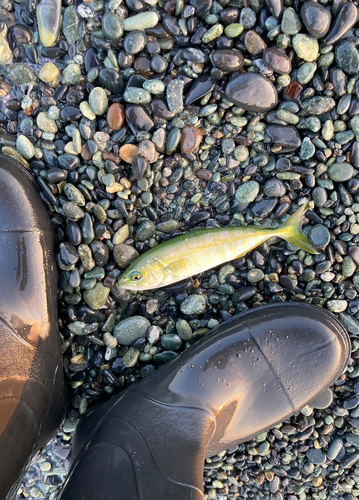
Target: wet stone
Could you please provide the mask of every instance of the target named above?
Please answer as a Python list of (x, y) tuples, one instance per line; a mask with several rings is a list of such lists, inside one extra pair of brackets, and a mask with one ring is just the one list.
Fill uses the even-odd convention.
[(274, 178), (269, 180), (265, 183), (263, 190), (266, 196), (270, 197), (268, 198), (275, 197), (279, 197), (277, 198), (284, 196), (286, 192), (286, 189), (283, 182), (278, 179)]
[(124, 31), (142, 30), (155, 27), (159, 21), (159, 17), (157, 13), (152, 11), (147, 11), (149, 12), (144, 12), (127, 18), (123, 20), (122, 25)]
[(166, 96), (168, 107), (171, 112), (175, 114), (179, 113), (183, 108), (183, 95), (184, 81), (176, 79), (178, 80), (171, 80), (168, 85), (166, 91)]
[(36, 11), (40, 40), (44, 47), (49, 47), (53, 45), (56, 41), (60, 30), (61, 24), (61, 0), (41, 0), (40, 4), (37, 7)]
[(255, 56), (261, 55), (267, 46), (263, 39), (253, 30), (251, 30), (246, 32), (244, 43), (246, 48), (249, 53)]
[(319, 115), (327, 112), (334, 108), (336, 104), (334, 98), (317, 96), (304, 101), (302, 105), (302, 108), (306, 116), (311, 115)]
[(154, 126), (154, 122), (145, 109), (145, 108), (140, 105), (132, 105), (126, 108), (126, 117), (129, 125), (134, 129), (140, 131), (150, 131)]
[(343, 5), (336, 17), (331, 29), (325, 38), (324, 41), (325, 44), (332, 44), (336, 42), (342, 38), (356, 22), (358, 14), (357, 6), (352, 2), (348, 2)]
[(69, 44), (73, 44), (77, 42), (80, 38), (79, 27), (79, 18), (76, 7), (73, 5), (71, 5), (64, 10), (63, 21), (62, 25), (64, 34)]
[(202, 75), (196, 79), (191, 86), (186, 96), (185, 101), (185, 105), (187, 106), (200, 99), (206, 95), (213, 90), (216, 82), (211, 76), (207, 75)]
[(250, 8), (249, 7), (245, 7), (241, 9), (240, 14), (240, 22), (245, 30), (247, 30), (251, 29), (255, 26), (256, 22), (256, 15), (254, 11)]
[(100, 87), (96, 87), (90, 92), (89, 99), (89, 104), (91, 108), (91, 109), (96, 115), (100, 116), (104, 114), (107, 110), (108, 108), (108, 100), (107, 95), (104, 89)]
[(83, 296), (86, 303), (93, 309), (97, 310), (104, 306), (106, 302), (110, 292), (110, 288), (104, 287), (102, 283), (98, 282), (93, 289), (89, 290), (85, 290)]
[(293, 151), (301, 146), (301, 139), (297, 129), (292, 126), (269, 125), (266, 131), (269, 138), (272, 143), (277, 144), (284, 147), (288, 151)]
[(255, 200), (260, 190), (260, 184), (256, 181), (247, 181), (247, 182), (238, 187), (235, 193), (235, 197), (239, 204), (239, 208), (246, 206), (249, 203)]
[(102, 18), (102, 30), (106, 37), (112, 40), (118, 40), (123, 35), (123, 30), (121, 25), (120, 20), (115, 13), (108, 11), (110, 12), (106, 12)]
[(293, 37), (292, 41), (293, 47), (298, 56), (299, 57), (308, 62), (312, 62), (316, 60), (319, 52), (319, 46), (317, 40), (305, 34), (298, 34)]
[(319, 3), (313, 1), (309, 1), (304, 3), (301, 9), (301, 18), (309, 34), (313, 37), (319, 39), (326, 35), (330, 27), (331, 21), (331, 12)]
[(225, 27), (225, 30), (224, 31), (226, 36), (230, 38), (235, 38), (239, 36), (243, 31), (243, 25), (239, 23), (233, 23)]
[(145, 47), (146, 43), (146, 38), (143, 32), (139, 31), (134, 31), (129, 33), (125, 36), (124, 43), (124, 47), (127, 53), (133, 55), (139, 53)]
[(313, 245), (317, 248), (324, 248), (329, 244), (330, 240), (330, 234), (328, 230), (325, 226), (319, 224), (312, 227), (310, 232), (309, 234), (309, 238)]
[(267, 217), (272, 213), (275, 208), (277, 204), (277, 200), (275, 199), (265, 199), (255, 204), (251, 209), (253, 213), (256, 217), (266, 218)]
[(28, 84), (35, 80), (35, 75), (33, 71), (28, 67), (21, 63), (12, 64), (9, 68), (8, 73), (9, 80), (12, 80), (15, 84), (20, 85)]
[(302, 25), (300, 20), (297, 14), (293, 8), (291, 7), (290, 7), (285, 9), (283, 15), (281, 25), (282, 32), (287, 35), (296, 35), (300, 30)]
[(227, 99), (229, 100), (238, 106), (248, 111), (258, 113), (268, 111), (276, 106), (278, 97), (276, 90), (270, 80), (259, 74), (253, 73), (244, 73), (234, 77), (227, 85), (225, 90)]
[(183, 153), (191, 153), (198, 148), (202, 140), (202, 134), (198, 128), (193, 126), (188, 126), (183, 128), (181, 135), (180, 146)]
[(4, 38), (0, 36), (0, 66), (2, 66), (8, 64), (12, 59), (13, 55), (8, 43)]
[(136, 249), (129, 245), (124, 244), (120, 244), (115, 246), (113, 253), (114, 258), (117, 264), (120, 269), (126, 269), (132, 261), (133, 262), (139, 255)]
[(335, 51), (335, 58), (339, 68), (343, 70), (346, 74), (354, 74), (358, 72), (359, 68), (359, 53), (355, 46), (352, 42), (345, 42), (337, 45)]
[(47, 82), (52, 82), (59, 75), (59, 71), (56, 65), (50, 62), (48, 62), (44, 64), (39, 73), (39, 77), (42, 81)]
[(29, 139), (25, 136), (23, 135), (19, 135), (16, 141), (16, 148), (19, 153), (27, 159), (31, 159), (35, 154), (35, 149), (33, 145)]
[(145, 318), (141, 316), (132, 316), (116, 324), (113, 333), (119, 344), (124, 345), (131, 345), (137, 340), (142, 338), (146, 338), (148, 329), (151, 325), (149, 321)]
[(113, 103), (108, 109), (106, 117), (108, 126), (112, 129), (115, 130), (120, 130), (124, 122), (125, 118), (125, 110), (123, 105), (119, 103)]
[(291, 72), (292, 66), (289, 58), (288, 58), (283, 50), (275, 48), (276, 47), (266, 48), (263, 54), (263, 59), (267, 66), (274, 71), (279, 74), (287, 74)]
[(205, 298), (201, 295), (190, 295), (181, 303), (180, 308), (182, 313), (189, 316), (203, 314), (206, 310), (206, 302)]
[(55, 121), (49, 118), (45, 112), (40, 112), (37, 116), (37, 117), (36, 121), (39, 128), (45, 132), (54, 133), (58, 132), (58, 128)]
[(336, 182), (344, 182), (350, 180), (354, 175), (354, 170), (351, 164), (344, 162), (342, 163), (335, 163), (329, 167), (328, 172), (330, 179)]
[(317, 450), (317, 449), (312, 448), (307, 451), (306, 455), (308, 459), (309, 460), (316, 465), (320, 465), (324, 463), (325, 463), (326, 459), (327, 458), (325, 453), (321, 450)]
[(212, 62), (219, 68), (227, 72), (234, 72), (238, 71), (242, 68), (244, 59), (243, 54), (239, 51), (235, 49), (230, 50), (228, 49), (222, 49), (224, 50), (219, 50), (212, 53), (211, 58)]
[(135, 87), (127, 87), (124, 94), (124, 98), (126, 102), (137, 104), (143, 104), (151, 102), (151, 97), (150, 93), (143, 89)]
[(163, 347), (167, 350), (172, 351), (177, 351), (182, 345), (182, 341), (181, 339), (178, 335), (174, 334), (163, 334), (161, 338), (161, 343)]
[(138, 227), (136, 231), (136, 235), (137, 239), (141, 241), (145, 241), (154, 236), (156, 231), (156, 227), (154, 223), (150, 221), (143, 221)]

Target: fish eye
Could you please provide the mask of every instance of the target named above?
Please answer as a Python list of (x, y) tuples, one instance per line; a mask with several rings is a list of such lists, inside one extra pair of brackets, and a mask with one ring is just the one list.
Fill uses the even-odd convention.
[(143, 277), (141, 273), (137, 271), (138, 272), (132, 272), (130, 275), (131, 280), (134, 281), (140, 281), (142, 278)]

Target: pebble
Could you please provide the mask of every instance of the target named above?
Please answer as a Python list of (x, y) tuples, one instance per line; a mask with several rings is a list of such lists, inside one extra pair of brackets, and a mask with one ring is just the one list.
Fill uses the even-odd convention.
[(182, 111), (183, 107), (183, 94), (184, 82), (181, 80), (171, 80), (167, 86), (166, 93), (167, 102), (169, 110), (173, 113), (177, 114)]
[(334, 23), (329, 32), (324, 39), (324, 43), (327, 45), (332, 44), (336, 42), (342, 38), (350, 29), (356, 22), (358, 15), (358, 11), (356, 6), (353, 2), (348, 2), (343, 5), (335, 19)]
[(97, 116), (101, 116), (107, 111), (108, 107), (108, 100), (107, 95), (104, 89), (100, 87), (96, 87), (94, 88), (93, 88), (89, 95), (89, 104), (91, 109)]
[(13, 55), (8, 43), (5, 38), (4, 38), (0, 36), (0, 66), (2, 66), (8, 64), (12, 59)]
[(331, 180), (335, 181), (336, 182), (344, 182), (350, 180), (354, 175), (354, 169), (351, 164), (344, 162), (342, 163), (335, 163), (330, 166), (328, 170), (328, 174)]
[(315, 61), (318, 56), (319, 50), (319, 45), (316, 39), (308, 35), (302, 34), (296, 34), (292, 40), (292, 44), (295, 51), (297, 55), (305, 61), (310, 62)]
[(260, 184), (256, 181), (247, 181), (247, 182), (238, 187), (235, 193), (236, 200), (238, 201), (239, 205), (244, 207), (249, 203), (255, 200), (260, 190)]
[(193, 126), (187, 126), (182, 129), (180, 144), (181, 149), (183, 153), (187, 153), (187, 154), (191, 153), (197, 149), (200, 144), (202, 140), (202, 134), (198, 128)]
[(41, 0), (36, 9), (36, 13), (39, 33), (40, 40), (44, 47), (50, 47), (54, 45), (58, 37), (61, 25), (61, 0)]
[(123, 320), (116, 324), (113, 333), (119, 344), (124, 345), (131, 345), (137, 340), (141, 338), (146, 338), (148, 329), (150, 328), (151, 324), (147, 319), (141, 316), (133, 316)]
[(259, 74), (255, 73), (244, 73), (236, 76), (228, 83), (225, 90), (227, 99), (242, 108), (248, 111), (258, 113), (268, 111), (275, 107), (278, 99), (277, 92), (270, 80)]
[(147, 11), (149, 12), (144, 12), (127, 18), (123, 20), (122, 25), (123, 30), (126, 31), (142, 30), (155, 27), (159, 21), (159, 17), (157, 13), (152, 11)]
[(293, 36), (294, 35), (298, 34), (301, 28), (302, 24), (299, 18), (299, 17), (295, 11), (291, 6), (284, 11), (281, 23), (281, 29), (284, 34)]
[(213, 52), (211, 56), (211, 61), (212, 59), (213, 64), (224, 71), (230, 72), (234, 72), (238, 71), (242, 68), (244, 59), (243, 54), (239, 51), (235, 49), (230, 50), (228, 49), (218, 50)]
[(23, 135), (19, 135), (17, 138), (16, 143), (16, 148), (18, 151), (24, 158), (29, 159), (33, 158), (35, 154), (35, 149), (33, 145), (29, 139), (27, 137)]
[(309, 460), (316, 465), (320, 465), (325, 463), (327, 458), (326, 454), (321, 450), (315, 449), (312, 448), (307, 451), (306, 455), (308, 459)]
[(104, 14), (101, 22), (102, 30), (106, 37), (112, 40), (117, 40), (122, 37), (124, 27), (121, 25), (120, 20), (115, 13), (109, 11)]
[(138, 153), (138, 146), (137, 146), (133, 144), (126, 144), (122, 146), (121, 147), (119, 151), (119, 152), (121, 159), (127, 163), (131, 164), (133, 160), (133, 159)]
[(302, 21), (306, 28), (309, 34), (313, 37), (317, 39), (321, 38), (326, 35), (330, 27), (331, 21), (331, 15), (330, 11), (323, 6), (317, 2), (311, 0), (304, 3), (301, 9), (301, 17)]
[(67, 41), (69, 44), (73, 44), (80, 40), (79, 23), (79, 17), (77, 13), (76, 5), (71, 5), (66, 7), (64, 11), (62, 28)]
[(45, 112), (40, 112), (37, 116), (36, 122), (39, 128), (45, 132), (51, 133), (55, 134), (58, 130), (55, 120), (50, 119)]
[(180, 308), (182, 313), (189, 316), (195, 315), (194, 316), (202, 314), (206, 311), (206, 302), (205, 298), (201, 295), (190, 295), (181, 303)]
[(83, 297), (88, 306), (95, 310), (102, 308), (106, 302), (110, 292), (110, 288), (104, 287), (102, 283), (97, 283), (94, 288), (89, 290), (84, 290)]
[(328, 230), (325, 226), (319, 224), (312, 227), (310, 232), (309, 234), (309, 238), (313, 245), (317, 248), (324, 248), (329, 244), (330, 240), (330, 234)]
[(125, 118), (125, 110), (123, 105), (119, 103), (113, 103), (108, 109), (106, 117), (107, 123), (110, 128), (114, 130), (120, 130), (124, 122)]
[(279, 74), (287, 74), (291, 72), (292, 66), (290, 60), (282, 50), (274, 47), (264, 49), (263, 56), (263, 60), (271, 70)]
[(113, 254), (114, 259), (120, 269), (126, 269), (130, 263), (134, 261), (139, 255), (136, 249), (129, 245), (125, 244), (119, 244), (114, 247)]
[(48, 62), (44, 64), (39, 73), (39, 78), (46, 83), (51, 82), (57, 78), (59, 74), (59, 71), (56, 65), (50, 62)]

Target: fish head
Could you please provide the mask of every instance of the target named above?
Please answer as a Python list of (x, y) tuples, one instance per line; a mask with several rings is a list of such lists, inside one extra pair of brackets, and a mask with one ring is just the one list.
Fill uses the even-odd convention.
[(118, 286), (125, 289), (141, 291), (142, 290), (148, 290), (156, 288), (160, 286), (164, 276), (163, 267), (160, 263), (153, 259), (146, 260), (142, 262), (137, 262), (138, 259), (126, 269), (120, 277), (118, 281)]

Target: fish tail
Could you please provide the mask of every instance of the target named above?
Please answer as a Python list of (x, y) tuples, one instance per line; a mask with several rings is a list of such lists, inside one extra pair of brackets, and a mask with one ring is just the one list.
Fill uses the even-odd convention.
[(305, 214), (309, 207), (309, 201), (303, 205), (299, 207), (297, 211), (283, 224), (279, 227), (276, 234), (288, 242), (309, 253), (314, 254), (319, 253), (310, 242), (308, 238), (303, 234), (301, 230), (302, 220), (304, 218)]

